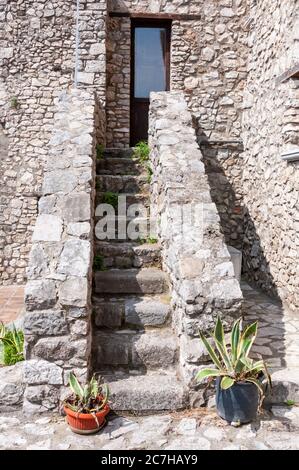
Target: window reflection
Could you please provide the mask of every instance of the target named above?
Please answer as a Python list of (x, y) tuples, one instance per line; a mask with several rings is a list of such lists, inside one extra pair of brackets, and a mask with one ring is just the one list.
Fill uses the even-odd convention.
[(148, 98), (151, 91), (167, 91), (166, 70), (166, 43), (167, 39), (166, 28), (157, 28), (135, 27), (135, 87), (134, 94), (135, 98)]

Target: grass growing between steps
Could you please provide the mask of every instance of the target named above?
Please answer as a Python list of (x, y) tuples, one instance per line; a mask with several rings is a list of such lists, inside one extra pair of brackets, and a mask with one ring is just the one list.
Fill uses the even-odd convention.
[(141, 164), (142, 164), (145, 169), (147, 173), (147, 182), (150, 184), (153, 173), (150, 163), (150, 149), (148, 143), (145, 141), (141, 141), (136, 144), (136, 145), (133, 152), (133, 157)]
[(107, 269), (104, 265), (104, 257), (101, 255), (97, 255), (94, 257), (93, 266), (94, 271), (106, 271)]
[(96, 146), (96, 158), (97, 160), (101, 160), (103, 158), (104, 154), (104, 152), (105, 148), (103, 144), (101, 144), (97, 143)]
[(148, 237), (146, 238), (139, 238), (138, 241), (140, 244), (154, 244), (158, 243), (158, 239), (153, 237)]
[(118, 205), (118, 197), (119, 195), (120, 194), (109, 191), (107, 192), (105, 192), (102, 197), (102, 203), (111, 205), (114, 209), (116, 209)]

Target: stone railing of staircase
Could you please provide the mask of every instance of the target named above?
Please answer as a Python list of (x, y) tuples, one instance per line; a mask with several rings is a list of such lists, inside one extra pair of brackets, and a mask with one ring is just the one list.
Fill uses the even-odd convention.
[[(157, 230), (162, 246), (162, 256), (163, 264), (170, 277), (172, 293), (173, 320), (180, 344), (180, 372), (186, 385), (190, 388), (190, 404), (194, 406), (204, 401), (204, 387), (194, 386), (194, 374), (209, 359), (198, 338), (199, 329), (205, 332), (212, 328), (218, 314), (222, 319), (227, 329), (241, 313), (243, 298), (239, 283), (235, 276), (232, 262), (220, 228), (220, 219), (216, 207), (211, 198), (209, 184), (202, 159), (202, 154), (197, 145), (195, 133), (192, 127), (192, 118), (183, 95), (178, 92), (160, 92), (151, 94), (149, 140), (153, 175), (151, 187), (151, 199), (152, 215), (157, 221)], [(191, 205), (195, 208), (190, 222), (188, 215)]]
[(97, 126), (99, 120), (94, 93), (74, 89), (68, 92), (63, 92), (58, 99), (53, 131), (50, 143), (50, 152), (47, 159), (42, 188), (42, 196), (39, 201), (39, 211), (33, 235), (33, 241), (27, 273), (28, 277), (25, 295), (26, 311), (24, 325), (26, 344), (26, 360), (24, 366), (24, 379), (26, 387), (23, 407), (25, 411), (43, 411), (56, 409), (67, 385), (69, 371), (74, 369), (79, 377), (85, 378), (89, 368), (90, 352), (90, 325), (93, 246), (93, 222), (95, 191), (95, 157)]

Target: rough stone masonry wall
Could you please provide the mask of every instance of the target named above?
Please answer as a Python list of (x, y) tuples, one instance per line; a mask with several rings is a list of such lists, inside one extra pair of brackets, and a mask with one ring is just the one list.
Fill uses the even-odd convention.
[[(23, 283), (30, 249), (30, 243), (37, 212), (37, 205), (40, 192), (44, 163), (48, 156), (48, 145), (53, 125), (53, 118), (55, 110), (54, 100), (63, 88), (68, 88), (72, 82), (74, 67), (75, 43), (75, 16), (76, 2), (72, 0), (0, 0), (0, 201), (0, 284)], [(80, 0), (80, 82), (85, 87), (96, 89), (98, 101), (104, 109), (106, 96), (105, 51), (105, 30), (106, 0)], [(103, 133), (105, 120), (101, 119)]]
[[(197, 131), (212, 191), (213, 200), (217, 205), (226, 242), (239, 249), (243, 243), (243, 214), (241, 178), (242, 172), (242, 147), (240, 138), (243, 91), (246, 75), (248, 20), (247, 22), (249, 0), (187, 0), (108, 0), (108, 11), (159, 13), (175, 13), (201, 15), (200, 19), (188, 20), (176, 19), (172, 23), (171, 72), (171, 90), (183, 91), (193, 116), (193, 123)], [(130, 126), (130, 19), (125, 17), (108, 19), (107, 86), (107, 141), (109, 146), (125, 147), (129, 146)]]
[(245, 149), (243, 178), (244, 202), (247, 211), (246, 222), (246, 234), (243, 251), (245, 272), (248, 278), (271, 293), (279, 296), (286, 306), (296, 310), (299, 306), (299, 173), (298, 162), (288, 163), (281, 160), (280, 156), (291, 146), (299, 147), (299, 81), (290, 79), (281, 84), (278, 77), (299, 62), (299, 14), (298, 3), (294, 0), (264, 0), (252, 3), (251, 15), (252, 23), (250, 40), (249, 73), (245, 93), (243, 125), (243, 136)]
[(25, 293), (26, 313), (24, 323), (24, 330), (26, 341), (26, 361), (24, 367), (24, 380), (27, 386), (25, 394), (24, 407), (25, 411), (43, 411), (57, 408), (63, 389), (67, 384), (70, 369), (75, 371), (79, 377), (87, 378), (90, 355), (90, 328), (93, 239), (93, 223), (95, 188), (95, 164), (96, 132), (94, 124), (95, 118), (95, 102), (93, 93), (74, 89), (70, 92), (63, 92), (57, 100), (55, 123), (49, 145), (49, 155), (42, 185), (42, 196), (39, 202), (38, 215), (33, 235), (33, 242), (27, 271), (28, 277)]
[[(170, 276), (172, 289), (172, 304), (174, 312), (174, 324), (180, 339), (180, 360), (181, 372), (187, 385), (192, 385), (192, 379), (199, 366), (208, 360), (198, 338), (199, 329), (205, 332), (212, 328), (218, 315), (223, 319), (226, 329), (230, 326), (234, 318), (241, 313), (242, 295), (239, 284), (234, 275), (233, 267), (227, 247), (220, 229), (220, 220), (216, 206), (211, 200), (210, 187), (192, 124), (192, 119), (182, 92), (151, 93), (149, 145), (151, 149), (151, 161), (153, 170), (151, 207), (154, 209), (153, 216), (157, 221), (158, 233), (162, 244), (164, 265)], [(192, 207), (192, 220), (188, 216), (188, 211)]]
[[(202, 147), (202, 151), (212, 191), (212, 197), (218, 208), (224, 233), (228, 243), (238, 248), (242, 246), (243, 226), (242, 188), (241, 182), (242, 166), (240, 133), (241, 129), (242, 96), (246, 75), (247, 45), (248, 24), (247, 20), (249, 0), (117, 0), (108, 0), (108, 11), (187, 14), (200, 15), (201, 19), (187, 20), (173, 20), (172, 27), (171, 67), (171, 90), (184, 91)], [(108, 25), (107, 83), (107, 146), (129, 147), (130, 113), (130, 18), (109, 18)]]

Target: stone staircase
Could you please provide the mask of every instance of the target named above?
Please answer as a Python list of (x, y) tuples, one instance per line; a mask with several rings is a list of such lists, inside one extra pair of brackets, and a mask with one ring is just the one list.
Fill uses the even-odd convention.
[[(161, 259), (159, 243), (144, 243), (127, 239), (120, 239), (100, 241), (95, 239), (95, 258), (102, 263), (100, 269), (94, 269), (93, 308), (93, 369), (107, 380), (111, 389), (111, 398), (114, 410), (128, 410), (136, 412), (158, 411), (180, 409), (186, 406), (186, 393), (177, 373), (178, 343), (171, 326), (171, 314), (168, 281), (167, 275), (161, 270)], [(106, 191), (126, 195), (127, 206), (140, 202), (149, 207), (149, 185), (144, 167), (132, 158), (132, 149), (106, 149), (102, 158), (97, 161), (97, 204), (101, 202)], [(135, 216), (127, 216), (126, 224), (133, 220)], [(142, 216), (148, 224), (148, 213), (146, 218)], [(124, 217), (119, 215), (116, 210), (117, 218)]]

